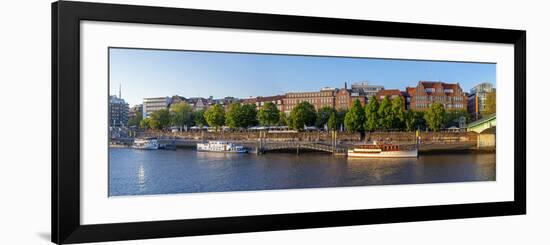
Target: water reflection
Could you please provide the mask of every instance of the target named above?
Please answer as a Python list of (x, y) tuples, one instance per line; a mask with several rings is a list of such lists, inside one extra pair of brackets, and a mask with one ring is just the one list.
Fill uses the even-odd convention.
[(140, 165), (138, 171), (137, 175), (138, 179), (138, 184), (141, 191), (145, 188), (145, 170), (143, 165)]
[(308, 153), (299, 155), (288, 153), (275, 153), (263, 155), (247, 154), (232, 154), (197, 152), (193, 150), (159, 151), (145, 151), (123, 148), (114, 148), (109, 150), (109, 195), (129, 195), (210, 192), (304, 188), (401, 184), (430, 183), (495, 180), (495, 154), (422, 155), (418, 158), (406, 159), (348, 159), (344, 157), (335, 157), (326, 154)]

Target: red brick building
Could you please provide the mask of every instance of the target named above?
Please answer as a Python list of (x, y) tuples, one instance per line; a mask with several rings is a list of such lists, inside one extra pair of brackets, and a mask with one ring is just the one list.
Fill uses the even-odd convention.
[(366, 104), (366, 98), (365, 94), (362, 90), (354, 89), (349, 89), (343, 88), (345, 89), (338, 89), (338, 90), (335, 94), (335, 103), (334, 108), (337, 110), (346, 110), (350, 108), (354, 100), (359, 100), (362, 106)]
[(335, 108), (335, 96), (338, 90), (334, 88), (324, 88), (319, 91), (313, 92), (294, 92), (286, 93), (284, 100), (283, 98), (284, 108), (284, 112), (288, 114), (292, 111), (292, 109), (300, 103), (304, 101), (308, 102), (314, 106), (316, 110), (318, 110), (323, 107), (328, 107)]
[(404, 101), (405, 98), (403, 94), (404, 93), (397, 89), (389, 89), (387, 90), (381, 90), (377, 92), (376, 97), (378, 101), (380, 101), (386, 97), (389, 97), (390, 101), (391, 100), (397, 97), (401, 97)]
[(432, 103), (437, 102), (443, 104), (446, 110), (467, 110), (468, 101), (467, 97), (458, 83), (445, 83), (441, 82), (419, 81), (416, 87), (406, 87), (406, 93), (409, 97), (406, 101), (410, 109), (420, 111), (426, 111)]
[(244, 99), (242, 100), (242, 104), (253, 104), (255, 105), (257, 110), (260, 110), (262, 107), (266, 102), (270, 102), (274, 103), (277, 107), (279, 111), (284, 111), (284, 100), (285, 96), (283, 95), (277, 95), (273, 96), (269, 96), (263, 97), (261, 96), (252, 98)]

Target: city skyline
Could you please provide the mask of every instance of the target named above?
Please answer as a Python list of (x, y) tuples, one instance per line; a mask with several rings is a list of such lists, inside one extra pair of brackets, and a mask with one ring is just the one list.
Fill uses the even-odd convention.
[[(110, 74), (110, 95), (117, 95), (122, 83), (122, 97), (130, 105), (141, 104), (144, 97), (162, 97), (176, 95), (187, 97), (206, 97), (222, 98), (228, 96), (243, 98), (262, 96), (268, 96), (290, 92), (317, 91), (324, 87), (342, 88), (346, 82), (349, 88), (353, 83), (367, 81), (373, 85), (381, 85), (388, 89), (396, 89), (403, 90), (407, 87), (416, 86), (419, 81), (440, 81), (450, 83), (459, 83), (465, 92), (479, 83), (486, 82), (496, 85), (496, 64), (482, 63), (382, 59), (374, 58), (354, 58), (314, 56), (234, 53), (211, 52), (110, 48)], [(221, 86), (221, 85), (233, 84), (239, 86)]]

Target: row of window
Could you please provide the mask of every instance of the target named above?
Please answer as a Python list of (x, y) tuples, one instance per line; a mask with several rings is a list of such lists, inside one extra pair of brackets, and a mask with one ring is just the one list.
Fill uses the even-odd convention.
[[(429, 93), (438, 92), (442, 92), (442, 89), (440, 88), (437, 89), (433, 88), (425, 88), (425, 92)], [(443, 92), (448, 93), (452, 93), (455, 91), (452, 89), (444, 89)]]
[(333, 96), (333, 93), (331, 92), (311, 92), (309, 93), (291, 93), (287, 94), (287, 97), (293, 98), (300, 97), (305, 97), (309, 98), (314, 97), (326, 97)]
[[(448, 108), (460, 109), (464, 108), (464, 104), (445, 104), (445, 107)], [(425, 108), (429, 108), (431, 104), (432, 103), (420, 103), (415, 105), (415, 108), (423, 109)]]
[(295, 105), (300, 103), (304, 101), (308, 102), (312, 104), (320, 103), (325, 104), (330, 104), (333, 102), (333, 98), (331, 97), (329, 98), (323, 98), (305, 99), (291, 99), (285, 100), (285, 104)]
[(416, 96), (413, 98), (417, 101), (449, 101), (449, 102), (454, 100), (455, 101), (462, 101), (464, 100), (462, 96)]

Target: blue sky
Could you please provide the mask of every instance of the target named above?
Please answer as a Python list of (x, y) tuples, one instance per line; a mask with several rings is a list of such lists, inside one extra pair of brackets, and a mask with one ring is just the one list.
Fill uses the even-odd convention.
[(213, 96), (217, 98), (228, 96), (244, 98), (251, 96), (265, 96), (281, 94), (291, 91), (317, 91), (322, 87), (344, 88), (344, 82), (350, 83), (367, 81), (374, 85), (383, 85), (387, 89), (398, 89), (403, 90), (408, 86), (415, 86), (419, 80), (459, 83), (465, 91), (482, 82), (489, 82), (496, 86), (496, 64), (426, 61), (359, 58), (326, 57), (310, 56), (232, 53), (160, 50), (110, 48), (110, 94), (118, 94), (118, 86), (122, 83), (122, 97), (131, 105), (142, 103), (143, 97), (157, 97), (179, 95), (186, 97), (204, 97)]

